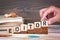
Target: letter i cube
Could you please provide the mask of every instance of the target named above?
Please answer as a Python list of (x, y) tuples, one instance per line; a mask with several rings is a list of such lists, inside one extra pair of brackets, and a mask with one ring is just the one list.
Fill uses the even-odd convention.
[(23, 34), (27, 34), (27, 25), (25, 24), (21, 24), (21, 32), (19, 33)]
[(48, 25), (47, 21), (41, 21), (42, 25), (42, 34), (48, 34)]

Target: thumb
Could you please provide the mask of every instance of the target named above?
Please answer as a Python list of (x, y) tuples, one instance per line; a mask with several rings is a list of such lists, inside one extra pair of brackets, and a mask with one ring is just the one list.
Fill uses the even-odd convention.
[(52, 24), (56, 22), (57, 22), (57, 17), (55, 17), (57, 16), (53, 17), (48, 20), (48, 24)]

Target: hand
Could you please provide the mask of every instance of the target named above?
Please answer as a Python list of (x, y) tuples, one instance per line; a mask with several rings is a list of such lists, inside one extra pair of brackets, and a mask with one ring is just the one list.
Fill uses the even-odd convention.
[(60, 22), (60, 8), (58, 8), (54, 6), (49, 6), (51, 7), (45, 8), (40, 10), (40, 14), (41, 20), (47, 20), (49, 25), (50, 24), (57, 22)]

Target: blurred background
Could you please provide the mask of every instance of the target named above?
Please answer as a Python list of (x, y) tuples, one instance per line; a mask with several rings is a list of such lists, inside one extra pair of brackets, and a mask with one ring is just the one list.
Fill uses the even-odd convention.
[[(12, 12), (16, 12), (18, 16), (21, 16), (25, 18), (40, 18), (39, 14), (39, 10), (43, 8), (48, 7), (52, 5), (59, 7), (60, 7), (60, 0), (0, 0), (0, 15), (1, 15)], [(40, 22), (40, 19), (36, 20), (32, 20), (34, 21), (38, 21), (39, 20)], [(59, 22), (58, 24), (60, 24)], [(56, 24), (56, 23), (55, 22), (55, 24)]]

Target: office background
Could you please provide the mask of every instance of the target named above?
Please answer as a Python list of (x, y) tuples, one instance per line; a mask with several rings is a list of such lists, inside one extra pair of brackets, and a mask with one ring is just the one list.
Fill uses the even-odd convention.
[[(43, 8), (48, 7), (52, 5), (59, 7), (60, 7), (60, 0), (0, 0), (0, 15), (1, 15), (12, 12), (16, 12), (18, 16), (21, 16), (25, 18), (40, 18), (39, 14), (39, 10)], [(36, 19), (36, 21), (37, 21), (37, 20)]]

